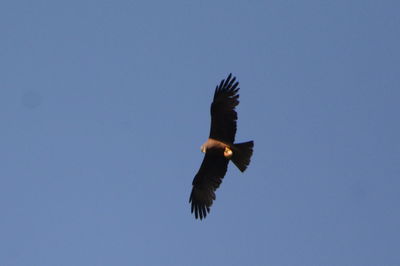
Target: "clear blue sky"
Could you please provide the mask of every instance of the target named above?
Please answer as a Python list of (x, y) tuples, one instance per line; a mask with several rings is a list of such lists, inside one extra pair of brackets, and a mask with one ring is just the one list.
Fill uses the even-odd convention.
[[(400, 122), (400, 22), (398, 1), (138, 1), (5, 1), (0, 2), (0, 266), (109, 265), (256, 265), (353, 266), (400, 265), (399, 241), (400, 237)], [(192, 180), (203, 158), (199, 147), (209, 135), (209, 108), (214, 88), (230, 71), (237, 76), (241, 84), (237, 141), (255, 140), (255, 152), (249, 169), (243, 174), (231, 165), (207, 219), (201, 222), (191, 215), (188, 201)]]

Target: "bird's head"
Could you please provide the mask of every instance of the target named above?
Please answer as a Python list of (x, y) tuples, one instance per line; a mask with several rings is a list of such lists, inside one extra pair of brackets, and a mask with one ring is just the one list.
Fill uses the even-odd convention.
[(200, 147), (200, 149), (202, 153), (206, 153), (206, 148), (204, 144)]

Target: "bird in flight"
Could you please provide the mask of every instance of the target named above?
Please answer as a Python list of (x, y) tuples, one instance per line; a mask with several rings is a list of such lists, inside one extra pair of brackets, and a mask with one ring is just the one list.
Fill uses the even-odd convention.
[(192, 191), (190, 195), (189, 203), (191, 203), (191, 212), (194, 213), (196, 219), (202, 219), (206, 217), (214, 200), (216, 199), (215, 192), (220, 185), (227, 171), (229, 161), (232, 161), (241, 172), (245, 171), (249, 164), (253, 151), (254, 142), (252, 141), (234, 144), (237, 127), (237, 113), (234, 108), (239, 104), (238, 98), (239, 82), (235, 82), (236, 78), (229, 74), (226, 80), (222, 80), (215, 90), (212, 104), (211, 105), (211, 125), (209, 139), (201, 146), (201, 150), (205, 155), (203, 161), (192, 183)]

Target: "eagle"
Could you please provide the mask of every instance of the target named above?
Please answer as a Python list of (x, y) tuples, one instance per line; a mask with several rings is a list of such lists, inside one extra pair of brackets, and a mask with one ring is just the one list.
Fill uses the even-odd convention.
[(200, 220), (206, 217), (210, 210), (211, 205), (216, 198), (215, 192), (220, 185), (227, 171), (229, 161), (232, 161), (241, 172), (245, 171), (249, 164), (253, 151), (254, 142), (250, 141), (241, 143), (234, 143), (237, 126), (237, 113), (234, 108), (239, 104), (239, 82), (235, 82), (236, 78), (229, 74), (227, 78), (222, 80), (215, 90), (210, 112), (211, 112), (211, 126), (208, 140), (201, 146), (201, 151), (205, 154), (200, 168), (194, 178), (192, 184), (192, 189), (189, 200), (191, 204), (191, 213), (194, 213), (196, 219), (200, 218)]

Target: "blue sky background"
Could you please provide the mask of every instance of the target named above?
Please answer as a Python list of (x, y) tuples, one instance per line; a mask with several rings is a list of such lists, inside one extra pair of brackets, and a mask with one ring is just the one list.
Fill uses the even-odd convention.
[[(399, 106), (400, 94), (400, 2), (396, 1), (251, 1), (0, 1), (0, 265), (270, 265), (363, 265), (400, 265), (399, 241), (400, 237), (400, 140)], [(209, 134), (209, 108), (214, 88), (230, 72), (237, 76), (241, 84), (237, 141), (255, 140), (255, 152), (249, 169), (243, 174), (231, 165), (207, 219), (200, 223), (191, 215), (188, 201), (192, 180), (203, 158), (199, 148)]]

